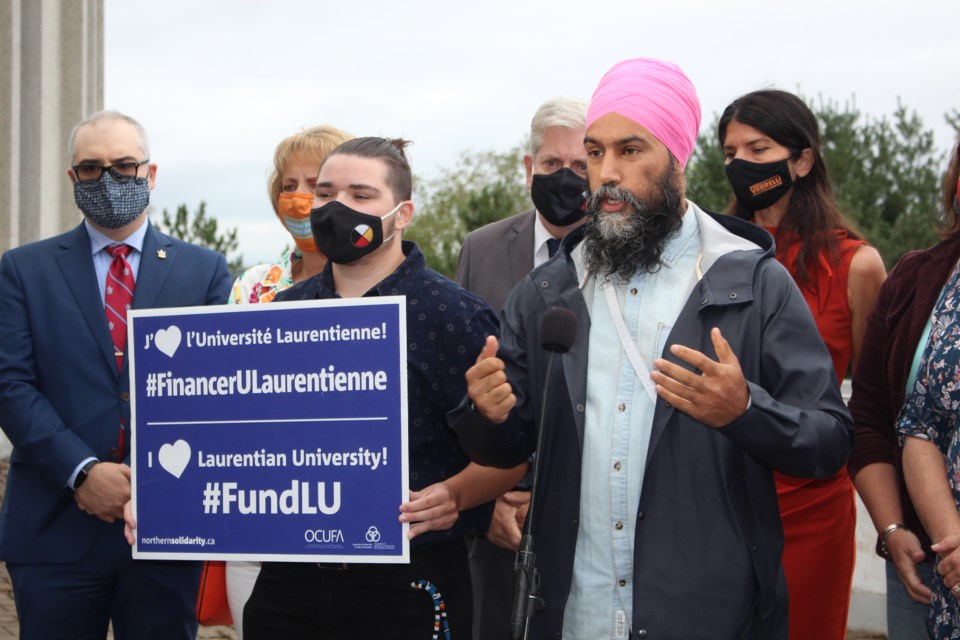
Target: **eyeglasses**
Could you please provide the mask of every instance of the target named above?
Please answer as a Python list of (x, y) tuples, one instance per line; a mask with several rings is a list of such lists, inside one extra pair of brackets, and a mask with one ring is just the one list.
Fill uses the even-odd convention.
[(149, 164), (149, 158), (141, 162), (122, 162), (109, 166), (103, 166), (88, 164), (77, 165), (72, 167), (74, 174), (79, 182), (96, 182), (102, 179), (105, 172), (109, 172), (114, 179), (118, 182), (128, 182), (136, 178), (138, 173), (139, 167)]

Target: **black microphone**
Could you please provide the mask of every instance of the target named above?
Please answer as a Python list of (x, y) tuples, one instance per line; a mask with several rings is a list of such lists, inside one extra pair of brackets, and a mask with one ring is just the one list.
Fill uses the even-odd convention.
[[(555, 307), (546, 312), (541, 322), (541, 344), (542, 348), (553, 353), (563, 354), (569, 351), (575, 339), (578, 326), (577, 318), (569, 309)], [(552, 364), (552, 355), (550, 361)]]
[[(543, 601), (540, 595), (539, 573), (536, 568), (533, 536), (531, 532), (536, 494), (537, 459), (535, 455), (532, 464), (532, 478), (531, 495), (523, 534), (515, 563), (514, 599), (511, 616), (511, 633), (513, 640), (520, 640), (527, 637), (530, 617), (543, 608)], [(555, 355), (565, 353), (569, 351), (576, 337), (578, 322), (576, 316), (568, 309), (556, 307), (547, 311), (541, 322), (541, 346), (550, 353), (547, 362), (537, 434), (536, 448), (539, 449), (545, 419), (550, 375)]]

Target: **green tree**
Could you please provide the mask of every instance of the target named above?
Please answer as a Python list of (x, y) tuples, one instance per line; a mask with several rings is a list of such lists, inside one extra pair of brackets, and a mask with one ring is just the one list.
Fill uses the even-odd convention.
[(436, 175), (424, 180), (416, 180), (415, 195), (416, 210), (413, 221), (405, 234), (406, 238), (417, 242), (423, 252), (430, 267), (449, 277), (454, 275), (462, 242), (467, 233), (486, 224), (507, 217), (532, 206), (524, 179), (523, 162), (525, 143), (504, 152), (493, 151), (463, 152), (453, 167), (439, 171)]
[(886, 260), (888, 269), (908, 250), (930, 246), (938, 240), (936, 231), (939, 220), (939, 187), (942, 156), (935, 148), (933, 131), (925, 128), (920, 117), (899, 102), (891, 120), (884, 116), (878, 119), (863, 118), (860, 125), (842, 122), (837, 126), (839, 110), (828, 104), (818, 112), (826, 139), (825, 159), (841, 209), (853, 220)]
[(953, 127), (954, 131), (957, 136), (960, 136), (960, 110), (954, 108), (951, 112), (945, 115), (945, 119), (948, 124)]
[[(840, 208), (880, 252), (889, 268), (908, 250), (930, 246), (938, 240), (936, 231), (939, 218), (939, 194), (943, 154), (935, 148), (933, 131), (925, 128), (920, 117), (900, 102), (891, 117), (872, 118), (863, 114), (852, 100), (842, 104), (821, 98), (816, 101), (807, 100), (819, 120), (823, 155)], [(687, 170), (687, 183), (692, 199), (710, 209), (723, 210), (731, 197), (731, 191), (723, 170), (723, 156), (716, 137), (719, 115), (715, 117), (709, 132), (701, 135)], [(946, 118), (956, 127), (960, 124), (960, 111)]]
[(723, 212), (733, 195), (724, 170), (724, 157), (716, 138), (716, 133), (719, 116), (715, 117), (708, 132), (701, 133), (698, 137), (696, 146), (688, 162), (685, 174), (687, 197), (702, 207), (715, 212)]
[(243, 269), (242, 255), (235, 253), (239, 245), (236, 228), (219, 231), (217, 219), (206, 217), (206, 203), (202, 200), (192, 218), (185, 203), (178, 206), (175, 214), (171, 216), (166, 208), (162, 212), (162, 222), (157, 225), (164, 232), (172, 236), (195, 245), (205, 247), (225, 255), (228, 261), (227, 265), (231, 275), (235, 277), (241, 273)]

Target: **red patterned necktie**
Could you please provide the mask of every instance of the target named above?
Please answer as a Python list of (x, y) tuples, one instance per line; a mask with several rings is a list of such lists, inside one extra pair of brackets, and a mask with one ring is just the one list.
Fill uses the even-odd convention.
[(105, 289), (105, 308), (106, 316), (113, 342), (118, 370), (122, 370), (123, 361), (127, 337), (127, 311), (132, 305), (135, 282), (132, 270), (126, 258), (132, 248), (122, 243), (108, 246), (106, 250), (113, 258), (108, 271)]

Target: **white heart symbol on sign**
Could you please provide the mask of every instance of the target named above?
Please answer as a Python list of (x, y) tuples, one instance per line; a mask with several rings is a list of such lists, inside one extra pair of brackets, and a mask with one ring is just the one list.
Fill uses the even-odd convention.
[(184, 440), (180, 439), (173, 444), (165, 444), (160, 448), (159, 455), (159, 461), (161, 466), (172, 475), (179, 479), (189, 462), (191, 454), (191, 449), (188, 443)]
[(182, 335), (180, 329), (176, 326), (172, 325), (166, 329), (160, 329), (155, 333), (154, 340), (159, 350), (167, 356), (172, 358), (180, 344)]

